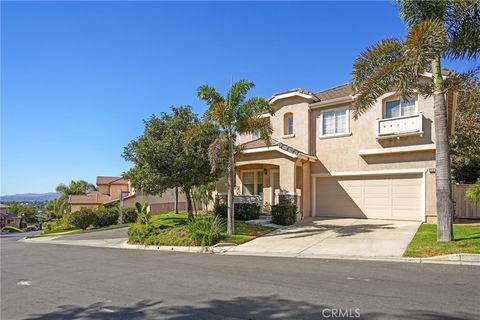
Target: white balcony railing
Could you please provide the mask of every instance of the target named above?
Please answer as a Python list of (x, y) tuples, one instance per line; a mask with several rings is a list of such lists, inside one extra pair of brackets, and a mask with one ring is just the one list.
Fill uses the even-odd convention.
[(423, 135), (423, 116), (421, 112), (415, 115), (399, 117), (384, 119), (377, 119), (377, 139), (402, 136), (403, 135), (417, 135), (415, 134)]

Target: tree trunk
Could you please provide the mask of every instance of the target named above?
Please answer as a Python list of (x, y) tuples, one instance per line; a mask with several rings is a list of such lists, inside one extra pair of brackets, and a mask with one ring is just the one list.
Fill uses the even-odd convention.
[(233, 137), (230, 131), (229, 152), (229, 156), (227, 170), (228, 193), (227, 194), (227, 235), (233, 235), (235, 231), (234, 230), (234, 190), (235, 168), (234, 156), (233, 143)]
[(437, 241), (444, 242), (453, 240), (453, 208), (451, 184), (451, 173), (450, 154), (447, 119), (447, 109), (444, 92), (444, 83), (441, 72), (440, 57), (432, 61), (432, 71), (434, 83), (434, 119), (436, 143), (436, 198), (437, 220)]
[(178, 187), (175, 187), (175, 201), (174, 206), (175, 214), (178, 214), (179, 213), (178, 206)]
[(194, 219), (193, 218), (192, 201), (190, 193), (190, 188), (184, 188), (185, 196), (186, 196), (187, 206), (188, 219), (190, 220)]
[(193, 207), (195, 214), (196, 215), (197, 215), (197, 211), (195, 199), (193, 196), (193, 191), (191, 191), (192, 193), (191, 197), (192, 199)]

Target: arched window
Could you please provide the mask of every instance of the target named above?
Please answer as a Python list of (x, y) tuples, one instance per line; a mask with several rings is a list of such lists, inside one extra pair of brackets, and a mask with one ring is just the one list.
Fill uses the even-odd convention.
[(293, 135), (294, 133), (294, 129), (293, 124), (294, 126), (293, 119), (293, 113), (289, 112), (291, 113), (286, 113), (284, 116), (284, 135)]

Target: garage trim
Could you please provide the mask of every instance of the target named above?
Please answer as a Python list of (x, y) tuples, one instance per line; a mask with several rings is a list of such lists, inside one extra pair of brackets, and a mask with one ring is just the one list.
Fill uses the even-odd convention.
[(421, 188), (422, 196), (421, 194), (422, 201), (421, 205), (422, 217), (422, 221), (425, 222), (426, 218), (426, 173), (428, 169), (424, 168), (425, 169), (408, 169), (386, 170), (355, 171), (345, 172), (316, 173), (311, 175), (312, 191), (312, 217), (316, 217), (316, 178), (327, 177), (333, 177), (356, 176), (368, 176), (377, 175), (416, 174), (414, 173), (422, 174), (421, 181)]

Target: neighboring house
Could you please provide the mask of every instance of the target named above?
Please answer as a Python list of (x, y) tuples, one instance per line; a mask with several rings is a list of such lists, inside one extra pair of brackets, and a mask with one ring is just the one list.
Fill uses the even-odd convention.
[[(415, 220), (432, 222), (436, 220), (435, 187), (435, 143), (433, 105), (433, 97), (425, 98), (418, 95), (407, 101), (403, 101), (394, 92), (383, 95), (372, 108), (356, 120), (352, 118), (354, 94), (350, 85), (346, 84), (315, 93), (300, 89), (285, 91), (274, 95), (268, 100), (275, 109), (275, 116), (269, 116), (273, 130), (270, 146), (256, 135), (243, 135), (238, 137), (238, 142), (245, 148), (236, 157), (237, 174), (236, 183), (238, 195), (256, 195), (260, 197), (265, 211), (269, 210), (270, 205), (278, 203), (279, 197), (285, 194), (295, 199), (300, 212), (299, 219), (314, 216)], [(447, 93), (449, 129), (453, 133), (456, 98), (456, 93)]]
[(20, 227), (20, 224), (21, 218), (16, 216), (17, 215), (11, 212), (10, 211), (9, 206), (2, 204), (0, 204), (0, 228), (2, 228), (6, 226), (12, 226), (18, 228)]
[[(70, 212), (78, 211), (82, 208), (96, 208), (102, 205), (108, 206), (118, 204), (123, 208), (130, 208), (135, 207), (135, 202), (148, 203), (151, 214), (157, 214), (174, 210), (175, 204), (175, 194), (173, 189), (169, 189), (160, 196), (145, 195), (141, 192), (135, 190), (131, 185), (129, 180), (121, 177), (98, 176), (96, 181), (97, 191), (91, 192), (85, 195), (73, 195), (69, 196), (68, 202), (70, 206)], [(186, 210), (186, 200), (184, 194), (179, 191), (179, 210)]]

